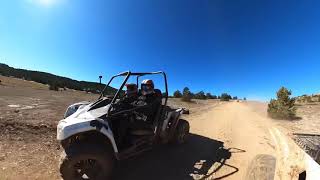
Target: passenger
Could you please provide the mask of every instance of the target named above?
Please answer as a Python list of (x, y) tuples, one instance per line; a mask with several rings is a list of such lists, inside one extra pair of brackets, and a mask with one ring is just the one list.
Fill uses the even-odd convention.
[(160, 100), (158, 96), (155, 92), (154, 88), (154, 84), (152, 80), (149, 79), (143, 80), (141, 84), (141, 97), (140, 95), (136, 103), (137, 106), (141, 106), (141, 107), (138, 112), (140, 112), (146, 116), (147, 117), (142, 120), (149, 122), (153, 122), (156, 112), (159, 107), (159, 106), (161, 103), (161, 97)]
[(147, 80), (143, 80), (141, 84), (141, 92), (142, 96), (139, 97), (139, 99), (144, 101), (149, 104), (156, 100), (157, 97), (155, 92), (154, 89), (154, 84), (152, 80), (146, 79)]

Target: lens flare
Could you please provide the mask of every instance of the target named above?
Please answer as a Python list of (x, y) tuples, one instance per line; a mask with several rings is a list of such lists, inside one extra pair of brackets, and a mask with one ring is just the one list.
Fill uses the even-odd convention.
[(28, 0), (30, 3), (39, 4), (37, 5), (46, 6), (48, 7), (54, 5), (58, 0)]

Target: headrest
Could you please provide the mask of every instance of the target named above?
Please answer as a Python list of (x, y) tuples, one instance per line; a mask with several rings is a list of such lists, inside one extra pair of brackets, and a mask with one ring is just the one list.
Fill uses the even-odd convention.
[(157, 96), (162, 98), (162, 93), (160, 89), (154, 89), (154, 91)]

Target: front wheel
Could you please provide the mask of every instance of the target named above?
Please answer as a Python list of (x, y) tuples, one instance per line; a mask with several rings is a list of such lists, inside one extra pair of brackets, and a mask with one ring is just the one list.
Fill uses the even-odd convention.
[(62, 152), (60, 164), (60, 172), (63, 179), (68, 180), (90, 179), (99, 180), (110, 180), (114, 165), (114, 156), (112, 152), (108, 150), (103, 147), (97, 145), (93, 145), (85, 143), (86, 144), (82, 144), (74, 145), (70, 146)]
[(260, 154), (256, 156), (249, 165), (246, 176), (245, 180), (273, 180), (275, 175), (276, 162), (276, 158), (273, 156), (264, 154)]
[(189, 135), (190, 126), (188, 122), (188, 121), (181, 119), (180, 119), (177, 126), (173, 139), (173, 143), (178, 144), (182, 144), (186, 142)]

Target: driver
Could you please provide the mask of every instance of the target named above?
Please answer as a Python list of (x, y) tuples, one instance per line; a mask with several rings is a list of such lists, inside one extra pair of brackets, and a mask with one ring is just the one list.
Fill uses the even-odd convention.
[(136, 84), (131, 83), (129, 84), (125, 84), (126, 88), (126, 90), (123, 97), (116, 103), (119, 110), (124, 110), (128, 109), (133, 108), (133, 103), (137, 101), (138, 97), (138, 89)]
[[(134, 108), (134, 102), (136, 102), (138, 98), (138, 89), (136, 84), (132, 83), (124, 85), (126, 86), (125, 96), (118, 102), (119, 111), (124, 110), (128, 110)], [(120, 143), (124, 143), (126, 140), (126, 134), (130, 124), (133, 121), (132, 116), (126, 116), (120, 121), (114, 122), (117, 123), (118, 123), (118, 135), (119, 141)]]
[(130, 104), (137, 100), (138, 98), (138, 89), (136, 84), (132, 83), (128, 84), (125, 85), (127, 89), (125, 93), (124, 103)]

